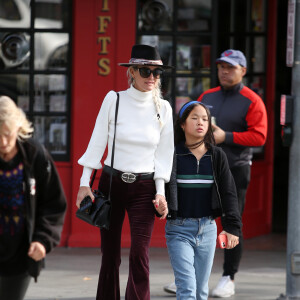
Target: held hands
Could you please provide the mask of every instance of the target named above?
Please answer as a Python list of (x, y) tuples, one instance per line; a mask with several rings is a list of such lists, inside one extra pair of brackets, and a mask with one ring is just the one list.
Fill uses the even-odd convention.
[(221, 129), (221, 128), (216, 125), (212, 124), (212, 127), (215, 140), (216, 144), (219, 144), (224, 142), (225, 140), (225, 131)]
[(90, 196), (92, 200), (94, 200), (94, 196), (93, 195), (90, 187), (86, 186), (81, 186), (79, 189), (77, 196), (76, 205), (79, 209), (80, 208), (80, 204), (83, 199), (87, 196)]
[(219, 234), (226, 234), (227, 238), (227, 245), (226, 249), (231, 249), (238, 245), (239, 243), (239, 237), (226, 232), (227, 231), (223, 231)]
[(152, 201), (154, 205), (154, 206), (157, 211), (161, 216), (160, 220), (161, 219), (165, 219), (168, 213), (168, 209), (167, 202), (164, 196), (158, 194), (155, 196), (155, 200)]
[(32, 242), (30, 245), (28, 252), (28, 256), (32, 258), (33, 260), (38, 261), (42, 259), (46, 256), (46, 250), (44, 246), (44, 245), (39, 242)]

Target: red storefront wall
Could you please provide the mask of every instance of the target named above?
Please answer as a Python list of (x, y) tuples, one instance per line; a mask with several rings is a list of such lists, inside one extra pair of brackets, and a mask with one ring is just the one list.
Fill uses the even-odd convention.
[[(126, 69), (118, 66), (118, 62), (128, 62), (130, 55), (131, 47), (135, 43), (136, 13), (136, 0), (74, 0), (73, 9), (72, 77), (71, 126), (71, 159), (69, 163), (56, 163), (62, 179), (68, 201), (68, 207), (62, 237), (61, 246), (80, 247), (98, 247), (100, 243), (99, 230), (90, 226), (79, 220), (75, 216), (76, 207), (75, 202), (82, 170), (77, 161), (84, 152), (88, 144), (100, 106), (104, 97), (109, 90), (121, 90), (127, 88)], [(273, 110), (275, 73), (276, 15), (276, 1), (269, 1), (269, 15), (267, 75), (266, 102), (269, 124), (269, 132), (265, 150), (265, 159), (253, 163), (250, 187), (247, 196), (247, 202), (243, 218), (245, 238), (266, 234), (271, 232), (273, 164), (273, 140), (274, 114)], [(164, 229), (165, 221), (156, 219), (151, 245), (153, 247), (165, 247)], [(123, 226), (122, 247), (130, 247), (130, 232), (127, 218)], [(96, 178), (99, 178), (99, 171)]]
[[(88, 144), (100, 106), (104, 97), (109, 90), (121, 90), (127, 88), (126, 69), (117, 65), (120, 62), (125, 62), (129, 60), (131, 48), (135, 41), (136, 0), (127, 1), (119, 0), (88, 0), (84, 1), (76, 0), (73, 7), (73, 40), (72, 99), (72, 139), (71, 144), (72, 158), (71, 162), (72, 166), (72, 186), (70, 194), (73, 199), (69, 201), (70, 221), (69, 234), (67, 245), (73, 247), (96, 247), (100, 246), (99, 230), (90, 226), (79, 220), (75, 216), (76, 206), (74, 205), (81, 175), (82, 167), (78, 165), (77, 161), (84, 152)], [(124, 234), (125, 239), (123, 245), (128, 246), (129, 228), (127, 224), (124, 228)]]

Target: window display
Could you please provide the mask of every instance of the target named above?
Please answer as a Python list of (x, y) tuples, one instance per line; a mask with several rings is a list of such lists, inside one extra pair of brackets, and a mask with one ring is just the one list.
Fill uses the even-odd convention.
[[(70, 16), (71, 10), (71, 0), (39, 0), (33, 1), (21, 0), (2, 0), (0, 4), (0, 94), (9, 96), (24, 110), (33, 124), (36, 131), (34, 135), (45, 145), (56, 160), (68, 160), (69, 150), (68, 140), (69, 116), (69, 98), (70, 92), (68, 83), (70, 70), (69, 51), (71, 21)], [(31, 10), (35, 11), (35, 19), (31, 21), (32, 15)]]
[[(170, 72), (163, 75), (162, 79), (163, 97), (171, 102), (175, 116), (179, 109), (185, 102), (198, 99), (201, 93), (218, 85), (217, 70), (214, 62), (225, 49), (236, 49), (245, 53), (248, 62), (247, 73), (244, 79), (248, 86), (261, 96), (265, 97), (266, 59), (266, 45), (267, 41), (266, 24), (267, 0), (246, 0), (242, 1), (230, 0), (215, 1), (209, 0), (138, 0), (137, 5), (137, 43), (157, 46), (162, 55), (163, 63), (174, 66)], [(260, 148), (255, 150), (258, 158), (263, 156), (264, 149)]]

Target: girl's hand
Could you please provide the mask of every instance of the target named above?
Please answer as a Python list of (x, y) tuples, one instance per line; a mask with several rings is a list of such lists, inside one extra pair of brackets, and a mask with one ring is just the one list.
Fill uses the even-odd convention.
[(87, 196), (90, 196), (92, 200), (94, 200), (94, 196), (93, 195), (90, 187), (85, 186), (81, 186), (79, 189), (77, 196), (76, 205), (79, 209), (80, 208), (80, 204), (83, 199)]
[(154, 206), (157, 211), (161, 216), (160, 220), (161, 219), (165, 219), (168, 213), (168, 209), (167, 202), (164, 196), (158, 194), (155, 196), (155, 200), (152, 201), (154, 205)]
[(227, 231), (223, 231), (220, 233), (225, 234), (226, 234), (227, 238), (227, 245), (226, 249), (231, 249), (238, 245), (239, 243), (239, 237), (226, 232)]

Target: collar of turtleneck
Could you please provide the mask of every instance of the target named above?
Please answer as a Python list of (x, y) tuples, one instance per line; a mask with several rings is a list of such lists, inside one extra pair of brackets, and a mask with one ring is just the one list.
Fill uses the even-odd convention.
[(153, 93), (152, 91), (146, 92), (142, 92), (133, 87), (133, 85), (132, 84), (128, 90), (127, 88), (127, 91), (128, 95), (135, 99), (139, 101), (152, 101)]

